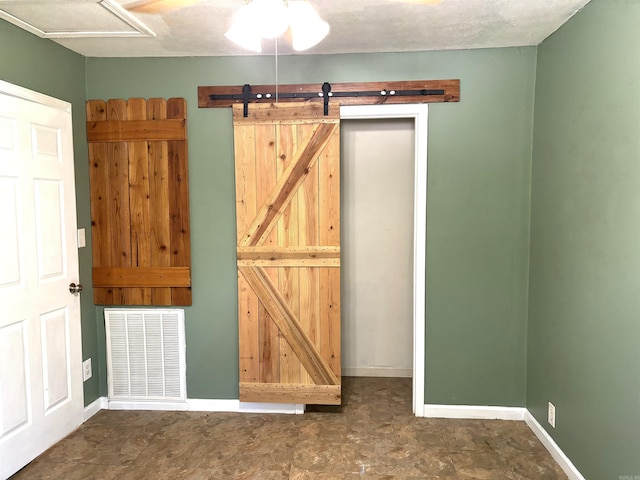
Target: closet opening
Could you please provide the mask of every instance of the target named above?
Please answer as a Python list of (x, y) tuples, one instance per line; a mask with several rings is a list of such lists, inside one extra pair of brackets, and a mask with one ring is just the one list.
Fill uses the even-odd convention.
[(422, 416), (424, 407), (425, 286), (427, 131), (427, 104), (341, 107), (341, 157), (342, 343), (342, 368), (344, 376), (413, 377), (413, 411), (416, 416)]

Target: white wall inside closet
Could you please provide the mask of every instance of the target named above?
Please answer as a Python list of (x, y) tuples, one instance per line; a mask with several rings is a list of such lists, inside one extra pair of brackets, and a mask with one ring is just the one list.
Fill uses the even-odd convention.
[(342, 237), (342, 362), (344, 375), (363, 376), (411, 376), (413, 363), (413, 250), (415, 143), (415, 121), (412, 117), (399, 119), (343, 120), (341, 129)]

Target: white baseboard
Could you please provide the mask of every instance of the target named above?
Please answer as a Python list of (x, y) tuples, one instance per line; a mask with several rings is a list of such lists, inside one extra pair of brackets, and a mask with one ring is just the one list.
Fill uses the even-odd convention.
[(561, 468), (567, 475), (570, 480), (586, 480), (583, 476), (564, 453), (553, 439), (534, 417), (526, 408), (516, 407), (472, 406), (438, 405), (424, 405), (424, 417), (458, 419), (491, 419), (525, 421), (529, 427), (549, 452)]
[(377, 367), (342, 367), (342, 376), (363, 377), (384, 377), (407, 378), (411, 378), (413, 375), (413, 368)]
[(84, 409), (83, 421), (86, 421), (102, 409), (115, 410), (143, 410), (166, 411), (193, 411), (216, 412), (259, 413), (292, 414), (303, 414), (305, 410), (305, 404), (282, 404), (260, 403), (249, 403), (232, 400), (188, 399), (183, 402), (145, 401), (137, 401), (109, 400), (105, 397), (100, 397)]
[(84, 408), (83, 417), (83, 422), (85, 422), (98, 413), (99, 411), (108, 407), (107, 397), (100, 397)]
[(119, 400), (108, 400), (108, 410), (142, 410), (165, 411), (188, 411), (186, 402), (151, 401)]
[(304, 404), (285, 404), (255, 403), (241, 402), (238, 400), (215, 400), (187, 399), (188, 411), (225, 412), (254, 413), (302, 414), (304, 413)]
[(553, 439), (540, 424), (531, 413), (527, 409), (524, 420), (529, 427), (549, 452), (558, 464), (567, 475), (570, 480), (585, 480), (584, 476), (583, 476), (564, 453)]
[(488, 420), (493, 419), (504, 420), (523, 421), (525, 418), (526, 409), (522, 407), (479, 406), (438, 405), (424, 404), (423, 416), (431, 418), (470, 419), (484, 419)]

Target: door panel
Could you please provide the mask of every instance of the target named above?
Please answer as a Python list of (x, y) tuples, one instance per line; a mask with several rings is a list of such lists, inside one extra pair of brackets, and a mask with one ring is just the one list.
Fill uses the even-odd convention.
[(69, 349), (68, 340), (68, 310), (66, 307), (41, 315), (42, 359), (43, 382), (45, 397), (45, 403), (44, 408), (47, 413), (53, 408), (70, 399), (71, 395), (70, 388), (70, 369), (68, 353)]
[(26, 356), (26, 322), (20, 321), (0, 328), (0, 399), (2, 408), (0, 412), (0, 438), (1, 438), (26, 425), (29, 421), (30, 399), (28, 368), (28, 362)]
[(248, 117), (244, 117), (242, 106), (234, 107), (234, 138), (236, 161), (236, 195), (238, 242), (238, 285), (240, 352), (240, 401), (260, 402), (340, 404), (340, 321), (339, 136), (339, 108), (332, 105), (328, 116), (323, 115), (323, 106), (315, 104), (275, 105), (252, 105)]
[(68, 104), (47, 98), (41, 104), (39, 94), (25, 93), (27, 98), (2, 93), (5, 84), (0, 84), (0, 185), (0, 221), (4, 230), (0, 240), (0, 309), (0, 478), (8, 477), (72, 431), (82, 422), (83, 409), (82, 365), (79, 298), (68, 291), (70, 282), (78, 283), (78, 260), (76, 246), (76, 221), (71, 119)]
[(37, 179), (34, 182), (36, 228), (39, 277), (40, 281), (58, 278), (65, 275), (65, 264), (66, 266), (64, 239), (64, 220), (63, 216), (64, 200), (61, 182), (57, 180)]
[(18, 231), (19, 218), (18, 179), (14, 177), (4, 177), (0, 179), (0, 205), (4, 206), (0, 210), (0, 223), (5, 228), (7, 233), (0, 236), (0, 263), (4, 266), (0, 270), (0, 289), (4, 286), (16, 285), (21, 281), (22, 275), (20, 252), (17, 235), (14, 233)]

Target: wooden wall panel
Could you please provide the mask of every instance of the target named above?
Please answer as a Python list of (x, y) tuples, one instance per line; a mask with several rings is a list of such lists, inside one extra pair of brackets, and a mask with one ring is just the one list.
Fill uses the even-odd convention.
[[(87, 131), (89, 143), (91, 198), (93, 267), (99, 279), (98, 283), (94, 280), (94, 300), (97, 304), (114, 305), (191, 305), (190, 241), (187, 151), (186, 136), (186, 102), (182, 99), (146, 99), (134, 98), (128, 100), (114, 99), (108, 101), (94, 100), (87, 101)], [(177, 285), (171, 285), (171, 278), (181, 279)], [(132, 281), (123, 280), (122, 275), (131, 275)]]

